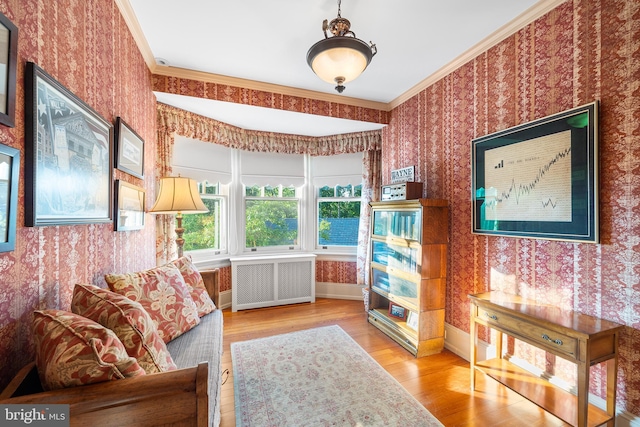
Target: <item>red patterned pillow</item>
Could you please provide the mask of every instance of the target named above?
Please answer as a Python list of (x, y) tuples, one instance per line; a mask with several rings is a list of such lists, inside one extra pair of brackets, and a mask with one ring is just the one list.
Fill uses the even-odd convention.
[(169, 265), (174, 265), (179, 269), (189, 289), (190, 294), (198, 310), (198, 315), (201, 317), (211, 312), (217, 308), (211, 299), (205, 286), (201, 275), (188, 256), (183, 256), (169, 263)]
[(77, 284), (74, 289), (71, 305), (72, 312), (81, 315), (99, 323), (116, 334), (124, 346), (129, 356), (136, 358), (140, 366), (149, 374), (177, 369), (164, 342), (158, 333), (155, 325), (149, 315), (144, 309), (141, 304), (121, 295), (93, 285)]
[(49, 390), (82, 385), (144, 375), (145, 371), (140, 367), (135, 358), (130, 357), (114, 332), (91, 320), (70, 312), (58, 310), (40, 310), (34, 312), (33, 327), (36, 350), (36, 364), (43, 388)]
[(174, 266), (165, 265), (144, 271), (126, 274), (105, 274), (105, 279), (110, 289), (135, 301), (139, 302), (155, 323), (159, 334), (165, 343), (170, 341), (200, 323), (200, 321), (195, 304), (189, 293), (180, 271)]

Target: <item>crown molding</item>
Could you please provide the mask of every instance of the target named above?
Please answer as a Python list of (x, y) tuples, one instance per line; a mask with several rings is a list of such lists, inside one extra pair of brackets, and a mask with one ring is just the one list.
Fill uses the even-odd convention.
[(204, 72), (181, 68), (168, 66), (156, 65), (154, 72), (155, 75), (188, 79), (204, 82), (237, 87), (303, 98), (311, 99), (384, 111), (388, 111), (388, 104), (380, 102), (348, 97), (303, 89), (251, 80)]
[(385, 103), (337, 95), (262, 82), (191, 70), (181, 68), (158, 65), (132, 8), (129, 0), (114, 0), (132, 35), (151, 73), (164, 76), (189, 79), (268, 92), (341, 104), (384, 111), (389, 111), (389, 104)]
[(157, 64), (151, 50), (132, 9), (129, 0), (114, 0), (120, 11), (151, 73), (164, 76), (188, 79), (286, 95), (385, 111), (389, 111), (395, 108), (486, 51), (568, 0), (541, 0), (510, 22), (491, 34), (455, 59), (432, 74), (390, 102), (386, 103), (354, 98), (262, 82), (191, 70), (175, 67), (162, 66)]
[(115, 0), (115, 2), (138, 47), (149, 70), (153, 73), (156, 66), (156, 61), (146, 39), (129, 1), (130, 0)]
[(520, 30), (563, 3), (568, 0), (541, 0), (510, 22), (506, 24), (494, 32), (465, 52), (435, 72), (389, 103), (388, 108), (392, 110), (454, 71)]

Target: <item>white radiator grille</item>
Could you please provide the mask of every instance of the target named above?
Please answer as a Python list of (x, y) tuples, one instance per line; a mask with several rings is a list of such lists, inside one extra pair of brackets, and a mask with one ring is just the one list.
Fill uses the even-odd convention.
[(278, 293), (279, 299), (285, 299), (298, 298), (310, 295), (313, 281), (311, 276), (312, 262), (283, 262), (278, 265)]
[(239, 265), (237, 268), (237, 300), (238, 304), (245, 304), (266, 302), (275, 300), (274, 289), (274, 264), (254, 264), (250, 265)]
[(232, 310), (245, 309), (303, 302), (315, 302), (315, 254), (300, 255), (274, 256), (232, 258)]

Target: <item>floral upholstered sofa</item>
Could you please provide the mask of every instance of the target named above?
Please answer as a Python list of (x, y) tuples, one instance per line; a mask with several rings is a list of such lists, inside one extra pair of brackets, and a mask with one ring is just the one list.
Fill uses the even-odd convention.
[(221, 364), (223, 319), (221, 311), (217, 309), (204, 284), (202, 276), (188, 257), (182, 257), (166, 265), (134, 273), (105, 275), (108, 289), (80, 284), (75, 286), (70, 311), (54, 310), (38, 310), (34, 312), (33, 325), (36, 360), (21, 371), (0, 395), (1, 404), (70, 404), (71, 425), (106, 425), (129, 426), (171, 425), (216, 426), (220, 423)]

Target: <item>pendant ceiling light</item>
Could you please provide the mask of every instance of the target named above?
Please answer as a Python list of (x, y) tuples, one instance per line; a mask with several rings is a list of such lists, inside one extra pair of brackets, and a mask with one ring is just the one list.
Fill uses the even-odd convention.
[[(335, 88), (340, 94), (345, 90), (344, 84), (357, 78), (366, 68), (377, 51), (376, 45), (372, 43), (368, 44), (357, 38), (354, 32), (350, 30), (350, 21), (341, 17), (341, 1), (338, 0), (338, 16), (329, 23), (325, 18), (322, 26), (325, 38), (314, 44), (307, 53), (307, 62), (314, 72), (324, 81), (338, 84)], [(328, 36), (327, 29), (332, 33), (333, 37)]]

